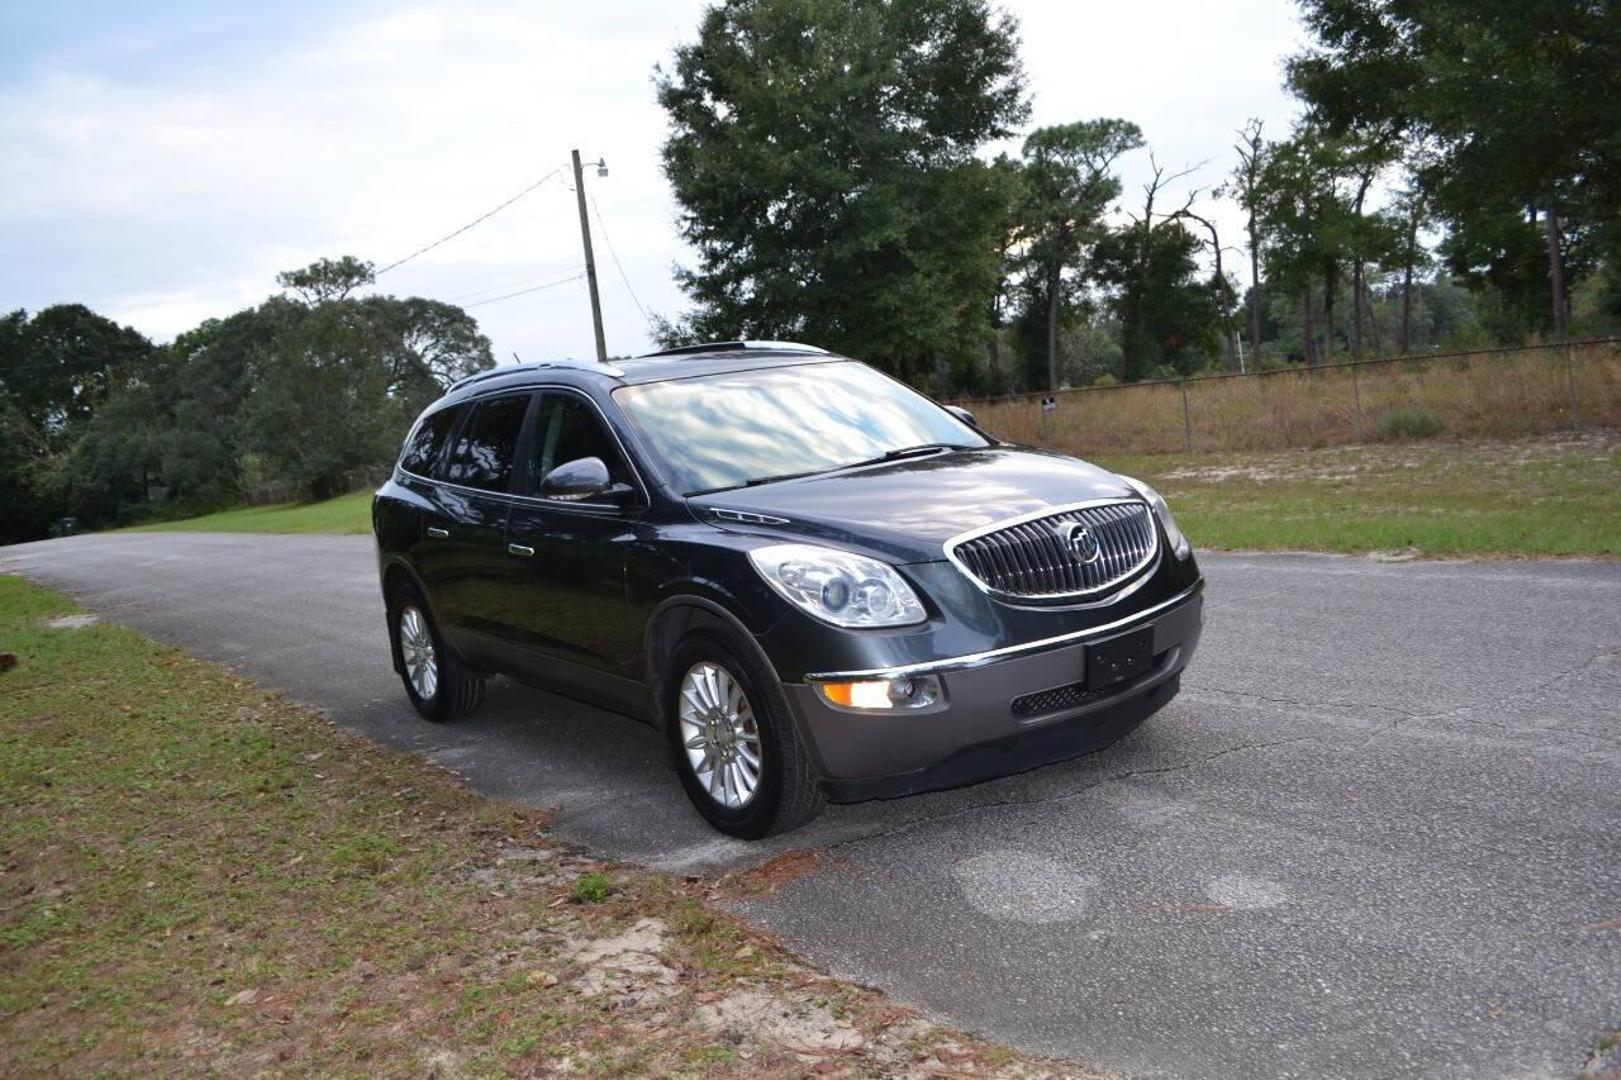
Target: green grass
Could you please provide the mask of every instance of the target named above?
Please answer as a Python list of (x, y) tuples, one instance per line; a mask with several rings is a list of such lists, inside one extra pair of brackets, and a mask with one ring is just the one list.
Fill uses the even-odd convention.
[(570, 899), (577, 903), (603, 903), (616, 891), (613, 879), (607, 875), (599, 872), (592, 872), (583, 875), (575, 881), (570, 894)]
[(1303, 550), (1352, 553), (1407, 552), (1430, 556), (1621, 556), (1621, 440), (1610, 434), (1581, 437), (1380, 445), (1268, 453), (1099, 457), (1097, 463), (1150, 482), (1165, 495), (1185, 532), (1198, 547), (1235, 550)]
[[(498, 981), (487, 960), (487, 939), (533, 919), (527, 912), (480, 908), (483, 892), (464, 881), (468, 863), (495, 862), (491, 847), (507, 836), (535, 837), (532, 815), (470, 797), (431, 768), (338, 734), (323, 721), (225, 672), (110, 624), (54, 630), (47, 619), (76, 611), (66, 600), (15, 578), (0, 576), (0, 647), (18, 654), (17, 668), (0, 675), (0, 1043), (0, 1073), (195, 1071), (197, 1052), (227, 1074), (273, 1068), (278, 1055), (355, 1074), (377, 1059), (402, 1072), (417, 1052), (390, 1025), (425, 1023), (424, 1039), (469, 1049), (481, 1023), (513, 1036), (524, 1026), (502, 1013), (539, 1003), (500, 993), (456, 1016), (462, 989)], [(421, 987), (408, 998), (395, 994), (407, 982)]]
[(136, 526), (134, 531), (194, 531), (280, 533), (367, 533), (371, 531), (370, 507), (373, 493), (365, 490), (321, 502), (281, 504), (261, 507), (240, 507), (194, 518)]
[[(853, 1021), (875, 1039), (840, 1059), (861, 1076), (895, 1073), (898, 1058), (879, 1056), (876, 1031), (913, 1015), (876, 994), (814, 973), (737, 919), (704, 903), (710, 886), (603, 864), (549, 841), (543, 813), (481, 799), (439, 768), (336, 731), (328, 722), (233, 675), (115, 625), (51, 626), (55, 617), (79, 613), (66, 599), (14, 577), (0, 576), (0, 650), (17, 654), (16, 667), (0, 673), (0, 1075), (227, 1075), (406, 1076), (772, 1074), (804, 1072), (803, 1062), (762, 1023), (750, 1037), (747, 1065), (707, 1051), (722, 1039), (699, 1008), (740, 986), (768, 991), (778, 1013), (814, 997), (850, 1002)], [(670, 969), (669, 998), (637, 999), (588, 989), (595, 968), (578, 951), (648, 919), (668, 929), (658, 960)], [(929, 1026), (963, 1069), (1002, 1050)]]

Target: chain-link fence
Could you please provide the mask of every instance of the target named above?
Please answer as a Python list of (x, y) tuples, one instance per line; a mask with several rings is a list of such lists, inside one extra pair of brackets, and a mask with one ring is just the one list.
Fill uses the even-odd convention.
[(1621, 337), (1556, 344), (1288, 367), (1258, 372), (1063, 390), (1051, 395), (1035, 394), (962, 402), (988, 430), (1013, 441), (1046, 445), (1077, 453), (1155, 453), (1282, 449), (1430, 437), (1506, 437), (1591, 427), (1621, 426)]

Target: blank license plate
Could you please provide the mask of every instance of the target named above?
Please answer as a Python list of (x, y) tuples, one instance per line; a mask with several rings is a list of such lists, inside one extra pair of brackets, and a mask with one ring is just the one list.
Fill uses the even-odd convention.
[(1153, 628), (1149, 627), (1131, 633), (1087, 646), (1085, 654), (1085, 684), (1088, 690), (1101, 690), (1146, 673), (1151, 669), (1153, 660)]

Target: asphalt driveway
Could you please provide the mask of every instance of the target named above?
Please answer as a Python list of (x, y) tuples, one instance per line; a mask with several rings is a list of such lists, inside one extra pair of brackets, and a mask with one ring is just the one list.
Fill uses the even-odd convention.
[(119, 533), (0, 549), (0, 567), (66, 590), (95, 611), (239, 669), (322, 709), (346, 727), (431, 757), (488, 793), (558, 808), (558, 833), (604, 854), (693, 874), (758, 862), (788, 848), (822, 848), (823, 867), (744, 909), (833, 972), (872, 983), (984, 1036), (1133, 1076), (1573, 1076), (1598, 1037), (1621, 1026), (1621, 565), (1586, 563), (1403, 563), (1311, 556), (1201, 556), (1210, 582), (1205, 640), (1175, 703), (1119, 746), (1085, 759), (953, 792), (831, 809), (804, 831), (754, 846), (714, 835), (688, 807), (648, 728), (500, 680), (477, 718), (446, 728), (418, 720), (389, 669), (370, 538)]

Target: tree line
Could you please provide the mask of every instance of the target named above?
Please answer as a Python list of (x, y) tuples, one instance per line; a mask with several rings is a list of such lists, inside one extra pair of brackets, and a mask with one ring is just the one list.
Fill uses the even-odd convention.
[[(814, 0), (731, 0), (706, 11), (695, 41), (678, 47), (656, 90), (672, 126), (662, 156), (697, 263), (678, 272), (692, 308), (659, 330), (669, 344), (720, 337), (800, 338), (863, 357), (943, 394), (982, 393), (1183, 374), (1210, 367), (1324, 362), (1335, 357), (1614, 331), (1621, 323), (1621, 24), (1608, 0), (1300, 0), (1313, 45), (1286, 61), (1286, 85), (1305, 107), (1292, 131), (1272, 133), (1257, 119), (1237, 124), (1231, 161), (1174, 168), (1161, 163), (1130, 119), (1087, 118), (1025, 132), (1018, 150), (987, 157), (987, 147), (1013, 137), (1030, 114), (1014, 18), (980, 0), (827, 3)], [(1148, 182), (1127, 195), (1117, 173), (1125, 154), (1149, 156)], [(1242, 236), (1224, 236), (1207, 207), (1211, 199), (1229, 200), (1244, 220)]]
[(490, 343), (463, 309), (430, 299), (353, 294), (374, 281), (371, 265), (347, 256), (277, 276), (285, 292), (225, 318), (209, 320), (162, 346), (75, 303), (0, 317), (0, 543), (44, 537), (66, 517), (87, 529), (136, 519), (158, 506), (177, 513), (228, 504), (250, 489), (274, 484), (316, 499), (349, 490), (356, 473), (393, 460), (408, 424), (456, 378), (493, 365)]

